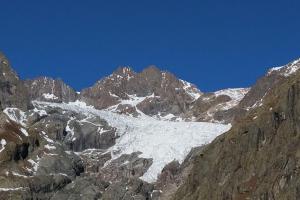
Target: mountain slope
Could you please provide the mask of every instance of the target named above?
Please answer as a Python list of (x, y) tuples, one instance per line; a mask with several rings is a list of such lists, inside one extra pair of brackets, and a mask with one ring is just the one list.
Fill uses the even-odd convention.
[[(300, 62), (296, 61), (281, 68), (274, 69), (261, 79), (257, 83), (241, 102), (248, 110), (244, 117), (235, 124), (230, 131), (220, 136), (210, 144), (196, 156), (192, 164), (192, 168), (184, 183), (172, 198), (180, 200), (187, 199), (191, 200), (196, 199), (300, 199), (299, 152), (300, 137), (299, 116), (300, 72), (292, 69), (298, 68)], [(257, 92), (259, 85), (264, 86)], [(275, 80), (273, 76), (278, 76)]]

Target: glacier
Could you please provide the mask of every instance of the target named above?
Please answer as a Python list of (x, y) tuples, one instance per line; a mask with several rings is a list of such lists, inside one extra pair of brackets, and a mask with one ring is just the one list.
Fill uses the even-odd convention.
[(177, 122), (161, 120), (146, 115), (142, 115), (138, 117), (134, 117), (115, 113), (109, 110), (98, 110), (79, 101), (67, 103), (54, 103), (34, 101), (35, 106), (40, 109), (46, 106), (55, 107), (83, 114), (88, 117), (97, 116), (104, 119), (113, 127), (117, 128), (118, 138), (115, 145), (108, 150), (112, 155), (112, 159), (116, 159), (123, 154), (129, 154), (135, 152), (141, 152), (141, 157), (153, 159), (153, 163), (146, 173), (140, 178), (143, 180), (151, 183), (156, 181), (164, 166), (176, 159), (181, 163), (193, 147), (201, 146), (209, 143), (218, 136), (231, 128), (230, 124), (226, 125), (222, 124), (205, 122)]

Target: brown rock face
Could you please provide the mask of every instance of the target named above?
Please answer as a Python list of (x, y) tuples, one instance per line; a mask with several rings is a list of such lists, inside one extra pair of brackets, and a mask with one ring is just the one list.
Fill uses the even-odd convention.
[[(251, 105), (247, 112), (242, 118), (238, 120), (230, 131), (222, 135), (210, 144), (200, 153), (196, 157), (193, 163), (193, 167), (184, 183), (172, 198), (180, 200), (209, 199), (255, 199), (266, 200), (281, 199), (300, 199), (300, 176), (299, 168), (300, 158), (299, 154), (300, 144), (300, 123), (299, 119), (300, 111), (300, 71), (286, 75), (282, 75), (271, 84), (268, 82), (273, 77), (266, 77), (260, 80), (256, 86), (261, 85), (269, 89), (264, 93), (263, 87), (259, 92), (252, 91), (248, 97), (249, 99), (251, 94), (257, 99), (263, 99), (257, 103), (253, 100), (244, 100), (244, 104)], [(265, 79), (268, 83), (263, 83)]]
[(194, 101), (195, 97), (190, 94), (198, 95), (202, 94), (196, 87), (178, 79), (172, 74), (168, 72), (161, 72), (156, 66), (150, 66), (140, 73), (136, 73), (127, 67), (119, 68), (111, 75), (97, 82), (93, 87), (86, 89), (81, 92), (81, 99), (94, 106), (99, 109), (106, 108), (119, 103), (123, 100), (128, 100), (133, 95), (137, 97), (148, 97), (152, 96), (159, 99), (159, 103), (153, 104), (150, 102), (144, 102), (139, 107), (144, 113), (153, 115), (160, 113), (165, 114), (163, 113), (169, 114), (170, 113), (178, 115), (186, 111), (190, 103)]
[(71, 102), (76, 100), (77, 98), (77, 93), (71, 87), (67, 85), (61, 80), (57, 79), (55, 80), (51, 78), (47, 77), (40, 77), (33, 80), (27, 80), (26, 79), (25, 84), (28, 89), (31, 100), (37, 100), (55, 102)]
[(24, 86), (24, 85), (15, 72), (13, 71), (7, 58), (0, 51), (0, 109), (3, 109), (7, 107), (17, 107), (23, 110), (26, 110), (31, 107), (27, 90)]

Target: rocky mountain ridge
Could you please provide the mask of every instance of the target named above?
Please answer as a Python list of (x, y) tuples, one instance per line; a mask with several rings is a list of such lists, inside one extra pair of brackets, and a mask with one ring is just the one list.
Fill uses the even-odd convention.
[(93, 106), (98, 109), (107, 109), (122, 114), (137, 116), (142, 113), (156, 118), (176, 121), (180, 120), (189, 121), (204, 121), (211, 122), (230, 123), (233, 119), (236, 107), (249, 90), (248, 88), (227, 89), (210, 93), (202, 93), (195, 85), (177, 78), (171, 72), (160, 71), (156, 66), (150, 66), (139, 73), (134, 72), (130, 67), (120, 67), (109, 76), (98, 81), (95, 85), (80, 92), (77, 92), (61, 80), (57, 80), (47, 77), (40, 77), (33, 80), (26, 80), (25, 84), (31, 100), (45, 101), (50, 102), (67, 102), (81, 101)]

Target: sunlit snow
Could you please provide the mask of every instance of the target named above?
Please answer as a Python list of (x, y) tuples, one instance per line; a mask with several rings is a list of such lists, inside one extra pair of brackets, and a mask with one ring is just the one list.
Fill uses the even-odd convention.
[(184, 87), (183, 88), (186, 92), (188, 94), (195, 100), (196, 100), (200, 97), (202, 93), (195, 87), (190, 83), (186, 81), (182, 80), (179, 80), (183, 83)]
[(48, 93), (44, 93), (42, 96), (46, 99), (48, 99), (55, 100), (59, 98), (53, 94)]
[(1, 142), (0, 140), (1, 147), (0, 152), (2, 152), (5, 148), (5, 146), (7, 143), (5, 139), (1, 139)]

